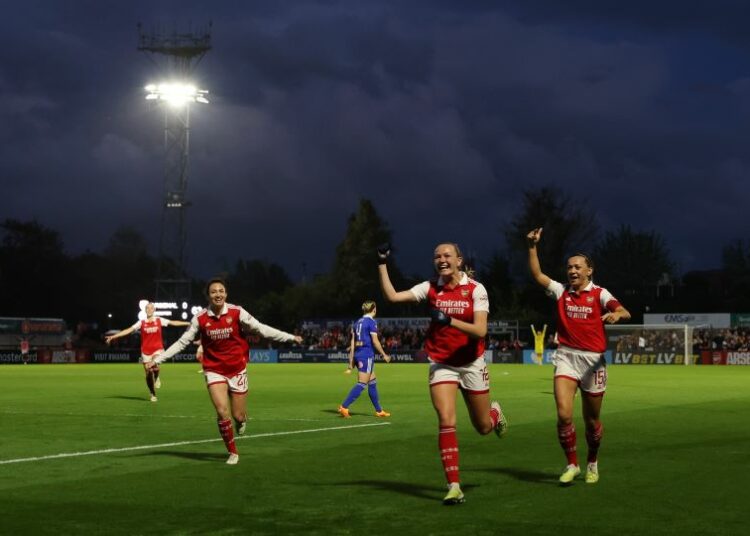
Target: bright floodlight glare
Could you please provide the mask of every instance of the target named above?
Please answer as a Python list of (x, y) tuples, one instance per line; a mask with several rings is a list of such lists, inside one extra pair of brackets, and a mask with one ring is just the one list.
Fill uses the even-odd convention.
[(177, 107), (184, 105), (191, 102), (196, 102), (206, 104), (209, 102), (207, 98), (208, 90), (198, 89), (193, 84), (177, 83), (163, 83), (159, 84), (150, 84), (144, 87), (147, 92), (146, 100), (162, 100), (171, 105)]

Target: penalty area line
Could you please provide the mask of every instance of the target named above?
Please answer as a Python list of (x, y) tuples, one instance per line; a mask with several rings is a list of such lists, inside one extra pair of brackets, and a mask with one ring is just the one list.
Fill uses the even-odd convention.
[[(78, 457), (114, 453), (155, 449), (223, 441), (221, 438), (185, 441), (129, 447), (104, 449), (80, 452), (64, 453), (42, 456), (0, 460), (0, 465), (41, 461), (55, 459)], [(389, 422), (375, 423), (321, 428), (280, 432), (274, 432), (255, 434), (235, 437), (235, 441), (240, 440), (312, 433), (370, 427), (391, 425)]]

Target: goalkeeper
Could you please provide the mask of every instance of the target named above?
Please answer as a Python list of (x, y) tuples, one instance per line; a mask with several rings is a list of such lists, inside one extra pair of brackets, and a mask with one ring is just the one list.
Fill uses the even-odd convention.
[(577, 389), (581, 390), (582, 409), (588, 446), (586, 483), (593, 484), (599, 481), (598, 453), (603, 433), (603, 427), (600, 420), (600, 413), (607, 382), (607, 372), (604, 354), (606, 349), (605, 322), (610, 324), (630, 319), (631, 315), (609, 291), (594, 284), (592, 280), (593, 263), (586, 255), (579, 253), (568, 259), (566, 269), (568, 284), (564, 285), (552, 279), (542, 272), (537, 252), (537, 245), (541, 239), (542, 228), (537, 228), (527, 234), (529, 267), (533, 278), (557, 303), (557, 323), (559, 346), (553, 355), (554, 371), (554, 393), (557, 410), (557, 426), (559, 442), (567, 458), (567, 465), (559, 480), (562, 485), (570, 485), (580, 473), (576, 448), (576, 431), (572, 419), (574, 399)]

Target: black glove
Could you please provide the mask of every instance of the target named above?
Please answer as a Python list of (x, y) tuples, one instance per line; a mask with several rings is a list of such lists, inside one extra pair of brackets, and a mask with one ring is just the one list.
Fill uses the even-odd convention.
[(386, 263), (391, 251), (391, 247), (390, 243), (384, 243), (377, 246), (378, 263), (381, 264), (386, 264)]
[(442, 311), (438, 309), (430, 309), (429, 313), (432, 320), (438, 324), (442, 325), (446, 325), (446, 326), (451, 324), (451, 318)]

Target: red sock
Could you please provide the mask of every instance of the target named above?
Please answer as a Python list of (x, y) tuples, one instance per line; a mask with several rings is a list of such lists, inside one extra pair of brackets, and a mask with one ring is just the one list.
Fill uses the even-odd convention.
[(603, 426), (601, 422), (597, 421), (593, 429), (593, 430), (586, 429), (586, 439), (588, 448), (587, 463), (595, 463), (597, 460), (598, 452), (603, 434)]
[(439, 430), (439, 447), (441, 454), (441, 458), (447, 482), (450, 483), (459, 483), (459, 451), (455, 427), (445, 427), (441, 426)]
[(218, 420), (218, 424), (221, 436), (224, 442), (228, 452), (232, 454), (238, 454), (235, 444), (234, 439), (233, 433), (232, 422), (230, 418), (225, 420)]
[(578, 465), (578, 461), (576, 447), (576, 433), (574, 424), (566, 425), (558, 425), (558, 437), (560, 445), (564, 451), (567, 458), (568, 465)]

